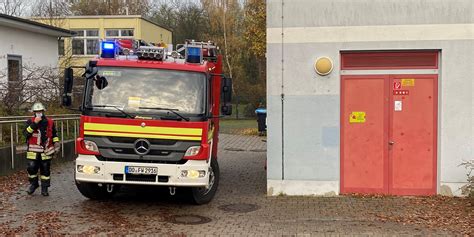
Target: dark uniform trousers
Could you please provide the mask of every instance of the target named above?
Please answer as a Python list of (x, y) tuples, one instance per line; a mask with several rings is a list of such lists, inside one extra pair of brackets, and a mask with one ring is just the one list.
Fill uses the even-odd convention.
[[(47, 187), (51, 186), (50, 185), (50, 172), (51, 160), (51, 156), (47, 156), (43, 153), (27, 152), (29, 153), (27, 169), (29, 180), (31, 184), (39, 185), (38, 184), (38, 169), (40, 173), (39, 179), (41, 180), (41, 185)], [(33, 153), (35, 157), (33, 159)]]

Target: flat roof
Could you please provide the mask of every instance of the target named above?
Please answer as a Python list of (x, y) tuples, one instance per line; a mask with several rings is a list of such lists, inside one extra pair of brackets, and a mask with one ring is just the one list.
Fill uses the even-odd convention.
[(75, 34), (71, 31), (61, 28), (33, 21), (22, 18), (4, 14), (0, 13), (0, 25), (13, 28), (21, 29), (27, 31), (58, 37), (69, 37)]
[[(62, 18), (69, 19), (97, 19), (101, 18), (110, 19), (114, 19), (138, 18), (142, 19), (161, 28), (162, 28), (171, 32), (173, 32), (170, 28), (166, 27), (163, 26), (155, 22), (140, 15), (84, 15), (82, 16), (65, 16)], [(32, 19), (40, 19), (43, 17), (32, 17)]]

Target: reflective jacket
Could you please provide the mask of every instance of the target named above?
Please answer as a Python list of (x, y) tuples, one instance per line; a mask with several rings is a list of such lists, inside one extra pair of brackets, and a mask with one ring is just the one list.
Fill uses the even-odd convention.
[(27, 151), (30, 152), (43, 153), (48, 156), (52, 155), (55, 151), (54, 146), (54, 142), (58, 142), (59, 140), (54, 124), (53, 120), (43, 116), (42, 120), (38, 124), (34, 123), (34, 117), (28, 120), (27, 123), (26, 133), (27, 139)]

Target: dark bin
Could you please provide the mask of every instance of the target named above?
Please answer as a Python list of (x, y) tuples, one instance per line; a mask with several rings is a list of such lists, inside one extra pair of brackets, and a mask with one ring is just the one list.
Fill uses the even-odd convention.
[(259, 136), (264, 136), (262, 135), (266, 134), (266, 117), (267, 113), (265, 108), (257, 108), (255, 111), (255, 112), (257, 116), (258, 128)]

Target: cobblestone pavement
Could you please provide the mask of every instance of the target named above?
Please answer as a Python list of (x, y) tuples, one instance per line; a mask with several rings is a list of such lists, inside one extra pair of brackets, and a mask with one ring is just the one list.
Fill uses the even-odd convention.
[[(37, 234), (95, 234), (104, 235), (129, 234), (133, 235), (154, 234), (169, 236), (246, 236), (250, 235), (261, 236), (299, 235), (304, 236), (332, 236), (347, 235), (352, 236), (435, 235), (455, 235), (455, 233), (440, 229), (411, 224), (403, 224), (382, 219), (379, 215), (394, 216), (422, 209), (413, 205), (413, 198), (385, 197), (381, 198), (345, 197), (266, 197), (265, 144), (262, 137), (249, 137), (230, 135), (221, 135), (220, 165), (221, 177), (218, 193), (210, 204), (198, 206), (189, 204), (179, 195), (170, 197), (167, 190), (144, 188), (128, 188), (112, 200), (102, 202), (86, 200), (76, 189), (73, 179), (73, 163), (60, 164), (53, 167), (51, 197), (43, 197), (38, 194), (31, 196), (25, 194), (26, 185), (22, 185), (17, 193), (9, 197), (8, 205), (0, 209), (0, 232), (32, 235)], [(175, 224), (180, 221), (188, 224)]]

